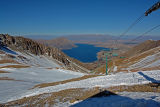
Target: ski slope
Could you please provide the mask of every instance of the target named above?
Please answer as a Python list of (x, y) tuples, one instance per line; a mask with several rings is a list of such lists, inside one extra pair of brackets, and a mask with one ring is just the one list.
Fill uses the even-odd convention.
[(19, 99), (26, 97), (34, 96), (37, 95), (45, 93), (57, 92), (63, 90), (73, 88), (87, 88), (100, 87), (107, 88), (112, 86), (127, 85), (144, 84), (152, 82), (160, 82), (160, 70), (157, 70), (153, 71), (138, 72), (132, 73), (120, 73), (112, 75), (103, 76), (91, 78), (79, 81), (71, 82), (64, 84), (42, 88), (38, 88), (30, 90), (20, 95), (18, 95), (12, 98), (8, 99), (8, 101), (11, 101)]
[(160, 59), (159, 61), (160, 57), (160, 51), (155, 53), (153, 52), (155, 54), (151, 55), (150, 55), (140, 60), (134, 64), (128, 67), (130, 69), (143, 68), (155, 67), (160, 65)]
[[(86, 74), (69, 70), (66, 70), (64, 66), (58, 61), (46, 56), (36, 56), (32, 54), (26, 53), (17, 52), (13, 52), (3, 49), (8, 54), (14, 56), (13, 58), (17, 63), (0, 63), (0, 71), (6, 71), (10, 73), (1, 73), (0, 78), (7, 77), (14, 80), (0, 80), (0, 103), (4, 103), (17, 100), (26, 97), (35, 96), (41, 94), (55, 92), (60, 92), (58, 91), (74, 88), (82, 88), (86, 89), (95, 87), (106, 88), (113, 87), (111, 86), (129, 85), (144, 84), (156, 82), (156, 83), (160, 83), (160, 70), (144, 71), (125, 73), (120, 72), (120, 73), (104, 76), (100, 76), (83, 80), (65, 83), (66, 84), (59, 84), (59, 85), (40, 88), (30, 89), (37, 84), (55, 82), (80, 77)], [(140, 106), (144, 105), (151, 106), (159, 107), (160, 99), (160, 93), (154, 93), (122, 92), (116, 96), (112, 96), (100, 98), (91, 98), (84, 101), (78, 102), (76, 104), (64, 103), (56, 106), (72, 106), (74, 107), (91, 106), (95, 107), (100, 106), (102, 107), (109, 106), (113, 107), (118, 106), (134, 106), (137, 104)], [(147, 66), (152, 66), (159, 65), (159, 60), (156, 60), (157, 56), (159, 59), (159, 53), (156, 54), (143, 59), (138, 63), (129, 67), (134, 68), (138, 66), (142, 67)], [(13, 66), (17, 65), (18, 66), (27, 65), (28, 67), (21, 68), (9, 67), (6, 66)], [(0, 54), (0, 60), (6, 59), (6, 54)], [(114, 69), (115, 73), (117, 70), (117, 66), (115, 66)], [(113, 98), (116, 102), (118, 103), (113, 102)]]
[[(6, 47), (4, 48), (2, 47), (0, 48), (2, 52), (5, 52), (0, 54), (0, 62), (1, 60), (0, 67), (0, 71), (6, 71), (10, 73), (0, 73), (0, 103), (4, 103), (5, 102), (9, 99), (13, 97), (18, 95), (18, 96), (26, 92), (31, 88), (38, 84), (45, 83), (61, 81), (79, 77), (80, 77), (86, 74), (75, 71), (67, 70), (61, 63), (54, 59), (50, 57), (42, 55), (41, 56), (37, 56), (29, 53), (24, 53), (16, 51), (12, 51), (12, 50)], [(5, 78), (6, 77), (13, 80), (1, 80), (1, 78)], [(10, 60), (7, 62), (3, 62), (3, 60)], [(14, 62), (15, 60), (16, 62), (16, 63)], [(16, 67), (17, 65), (18, 67), (18, 68)], [(20, 69), (19, 67), (20, 65)]]
[(6, 73), (0, 74), (0, 78), (2, 77), (6, 77), (11, 78), (16, 80), (17, 81), (0, 80), (0, 103), (2, 103), (15, 96), (20, 95), (23, 93), (27, 92), (28, 90), (29, 89), (38, 84), (45, 83), (61, 81), (66, 80), (83, 76), (84, 74), (67, 70), (61, 69), (56, 69), (54, 68), (50, 69), (34, 67), (31, 67), (27, 68), (22, 68), (18, 69), (14, 68), (4, 68), (0, 69), (1, 70), (10, 72), (11, 73)]

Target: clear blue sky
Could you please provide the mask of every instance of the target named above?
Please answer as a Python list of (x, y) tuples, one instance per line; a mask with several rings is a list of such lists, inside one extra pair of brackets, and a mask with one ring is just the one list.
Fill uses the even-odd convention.
[[(0, 0), (0, 33), (18, 34), (25, 35), (57, 35), (80, 34), (103, 34), (118, 35), (126, 30), (129, 25), (134, 21), (151, 6), (159, 0)], [(160, 24), (160, 8), (158, 11), (154, 12), (143, 20), (143, 21), (135, 26), (128, 34), (133, 35), (138, 35), (146, 31), (152, 27)], [(157, 29), (149, 34), (156, 35), (160, 35), (160, 29)]]

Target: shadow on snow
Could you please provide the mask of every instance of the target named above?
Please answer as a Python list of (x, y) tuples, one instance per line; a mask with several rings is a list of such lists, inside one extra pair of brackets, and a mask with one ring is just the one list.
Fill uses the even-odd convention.
[(153, 83), (160, 83), (160, 81), (158, 80), (154, 80), (156, 79), (149, 77), (150, 76), (146, 75), (142, 72), (139, 72), (137, 73), (143, 76), (143, 77), (149, 81), (151, 81)]
[[(148, 100), (141, 98), (143, 99), (134, 99), (127, 97), (118, 95), (109, 91), (104, 91), (102, 92), (101, 92), (83, 101), (78, 103), (71, 106), (69, 107), (152, 107), (150, 106), (155, 107), (160, 107), (160, 103), (155, 101), (151, 99), (146, 99)], [(158, 96), (151, 96), (152, 98), (156, 98)]]
[(8, 53), (12, 54), (17, 55), (17, 53), (11, 50), (4, 46), (0, 45), (0, 50), (1, 50)]

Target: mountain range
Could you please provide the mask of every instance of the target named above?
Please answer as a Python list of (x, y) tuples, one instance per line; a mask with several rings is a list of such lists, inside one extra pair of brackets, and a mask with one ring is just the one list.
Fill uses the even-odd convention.
[(69, 49), (77, 46), (72, 42), (72, 41), (67, 39), (64, 37), (58, 37), (60, 38), (56, 38), (51, 40), (41, 40), (43, 39), (39, 40), (35, 40), (38, 42), (47, 46), (51, 47), (55, 47), (59, 49)]
[[(43, 56), (47, 58), (48, 57), (53, 59), (56, 60), (56, 63), (60, 63), (59, 62), (63, 65), (68, 69), (78, 70), (82, 70), (82, 72), (85, 72), (85, 70), (78, 66), (80, 65), (76, 64), (77, 63), (81, 64), (82, 63), (78, 61), (74, 62), (75, 59), (73, 59), (64, 54), (62, 51), (57, 48), (53, 47), (48, 47), (44, 45), (30, 39), (22, 37), (15, 37), (7, 35), (1, 34), (0, 37), (1, 43), (0, 41), (1, 45), (1, 49), (9, 50), (6, 52), (8, 52), (12, 51), (13, 53), (17, 53), (12, 55), (12, 54), (9, 56), (17, 57), (13, 59), (15, 59), (18, 57), (19, 59), (20, 57), (22, 61), (26, 61), (30, 60), (26, 58), (24, 54), (30, 54), (36, 56)], [(20, 55), (18, 54), (19, 53), (21, 53)]]
[(34, 107), (45, 106), (62, 106), (66, 107), (71, 106), (75, 107), (80, 106), (98, 106), (99, 104), (103, 106), (111, 106), (115, 107), (123, 105), (128, 106), (134, 106), (138, 105), (142, 106), (151, 104), (153, 106), (159, 106), (160, 90), (159, 84), (160, 78), (159, 79), (160, 71), (160, 42), (158, 41), (149, 40), (133, 47), (118, 56), (112, 57), (108, 61), (108, 75), (105, 75), (105, 63), (101, 63), (97, 62), (98, 68), (91, 71), (87, 70), (84, 66), (93, 66), (93, 64), (84, 64), (77, 60), (69, 57), (66, 55), (59, 49), (39, 43), (37, 41), (22, 37), (15, 37), (5, 34), (0, 34), (0, 107), (7, 106), (30, 106)]

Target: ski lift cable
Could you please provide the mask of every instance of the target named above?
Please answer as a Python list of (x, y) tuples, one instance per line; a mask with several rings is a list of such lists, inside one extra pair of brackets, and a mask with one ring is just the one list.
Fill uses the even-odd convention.
[[(126, 35), (130, 29), (131, 29), (138, 23), (146, 16), (149, 16), (147, 15), (153, 12), (151, 11), (154, 11), (160, 8), (160, 2), (158, 2), (155, 4), (149, 9), (134, 21), (120, 36), (119, 34), (119, 37), (113, 41), (114, 43), (112, 44), (116, 46), (114, 47), (118, 47), (118, 41), (121, 37), (126, 36)], [(153, 28), (139, 36), (135, 39), (133, 40), (135, 40), (142, 37), (146, 34), (159, 27), (160, 25), (154, 27)]]
[(133, 22), (123, 33), (119, 36), (117, 40), (119, 40), (119, 39), (127, 34), (129, 30), (130, 30), (138, 23), (146, 16), (143, 14)]
[(149, 36), (145, 34), (147, 34), (152, 31), (158, 28), (159, 26), (160, 28), (160, 24), (158, 25), (157, 25), (145, 32), (139, 36), (129, 42), (132, 42), (136, 40), (145, 36)]
[[(148, 16), (148, 14), (151, 14), (154, 11), (160, 8), (160, 0), (152, 6), (152, 7), (150, 8), (144, 14), (142, 14), (142, 16), (139, 17), (134, 23), (129, 26), (128, 29), (119, 36), (120, 37), (115, 40), (115, 45), (117, 45), (117, 43), (120, 38), (126, 35), (127, 32), (132, 28), (133, 28), (134, 25), (136, 25), (137, 23), (140, 22), (145, 16)], [(146, 32), (147, 33), (147, 32)], [(116, 47), (117, 47), (117, 46)]]
[(157, 10), (160, 9), (160, 1), (159, 1), (156, 3), (150, 8), (145, 12), (145, 16), (147, 16), (152, 13), (152, 12)]
[(126, 35), (128, 32), (130, 30), (137, 24), (141, 21), (143, 21), (141, 20), (145, 17), (144, 13), (134, 21), (122, 34), (118, 36), (118, 38), (114, 40), (115, 47), (119, 46), (118, 45), (118, 40), (125, 36), (126, 36)]

